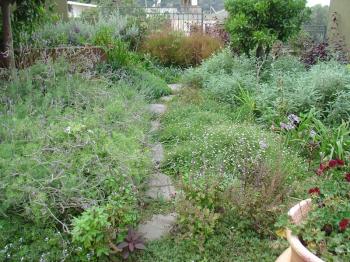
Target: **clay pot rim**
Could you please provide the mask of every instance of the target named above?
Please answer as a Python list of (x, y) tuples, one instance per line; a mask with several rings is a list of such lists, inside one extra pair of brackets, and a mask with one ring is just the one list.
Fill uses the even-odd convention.
[[(325, 261), (321, 259), (314, 254), (305, 247), (300, 241), (298, 237), (293, 235), (291, 231), (292, 230), (287, 229), (286, 232), (287, 239), (291, 247), (298, 255), (304, 259), (304, 261), (311, 262), (325, 262)], [(311, 199), (307, 199), (300, 202), (290, 209), (287, 215), (293, 219), (294, 215), (298, 212), (300, 212), (301, 208), (307, 206), (311, 205), (312, 201)]]

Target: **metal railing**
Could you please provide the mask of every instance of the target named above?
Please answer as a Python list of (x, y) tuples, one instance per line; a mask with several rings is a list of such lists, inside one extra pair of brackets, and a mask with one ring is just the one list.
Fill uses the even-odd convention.
[(318, 42), (322, 42), (326, 41), (327, 35), (327, 26), (321, 25), (316, 25), (304, 24), (302, 28), (305, 32), (309, 34), (313, 41)]
[(119, 9), (123, 14), (127, 14), (135, 16), (144, 16), (148, 18), (155, 18), (154, 23), (150, 22), (151, 26), (154, 27), (159, 28), (165, 25), (171, 29), (175, 31), (181, 31), (187, 34), (188, 33), (192, 32), (195, 27), (197, 31), (207, 32), (206, 28), (213, 24), (215, 24), (216, 20), (210, 20), (206, 19), (203, 9), (200, 7), (177, 7), (172, 8), (152, 7), (121, 7), (117, 9)]

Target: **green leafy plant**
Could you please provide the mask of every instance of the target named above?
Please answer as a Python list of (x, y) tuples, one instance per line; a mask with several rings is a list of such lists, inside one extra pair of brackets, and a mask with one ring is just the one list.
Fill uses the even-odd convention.
[(294, 0), (286, 2), (281, 0), (276, 1), (262, 0), (252, 0), (248, 1), (242, 0), (227, 0), (225, 3), (225, 9), (229, 12), (229, 17), (226, 23), (226, 27), (231, 36), (231, 44), (234, 50), (238, 52), (243, 52), (249, 56), (251, 50), (256, 50), (256, 56), (261, 57), (266, 55), (270, 52), (273, 42), (277, 40), (285, 41), (292, 35), (298, 32), (303, 22), (308, 16), (309, 10), (305, 8), (306, 0)]
[(190, 86), (195, 87), (201, 88), (205, 87), (210, 88), (209, 80), (216, 81), (213, 83), (217, 84), (222, 77), (229, 78), (235, 78), (230, 81), (234, 81), (238, 78), (241, 82), (248, 83), (254, 77), (255, 71), (255, 61), (244, 56), (234, 56), (230, 49), (226, 48), (221, 51), (217, 53), (212, 55), (209, 59), (206, 59), (199, 67), (193, 68), (188, 69), (185, 73), (182, 79), (183, 83)]
[(286, 143), (293, 146), (299, 146), (299, 150), (308, 156), (310, 167), (313, 159), (329, 160), (334, 158), (347, 159), (350, 154), (350, 139), (349, 122), (344, 122), (336, 127), (328, 127), (323, 122), (318, 119), (316, 109), (312, 109), (306, 114), (301, 114), (300, 118), (294, 115), (289, 115), (289, 122), (286, 124), (281, 122), (281, 129), (285, 136)]
[(169, 88), (164, 80), (141, 68), (131, 68), (131, 67), (127, 69), (128, 75), (123, 81), (129, 84), (134, 88), (144, 94), (148, 99), (159, 98), (163, 96), (170, 95), (172, 90)]
[(179, 230), (182, 234), (181, 238), (189, 240), (191, 244), (198, 247), (202, 249), (205, 242), (214, 234), (214, 230), (220, 216), (220, 214), (206, 207), (201, 207), (194, 203), (189, 200), (181, 199), (177, 204), (177, 211), (179, 216), (178, 220)]
[(97, 257), (101, 257), (103, 255), (107, 256), (109, 253), (108, 241), (109, 241), (107, 232), (110, 228), (109, 216), (105, 209), (101, 207), (95, 207), (85, 211), (79, 218), (75, 218), (73, 222), (73, 226), (74, 228), (72, 232), (74, 242), (83, 247), (82, 251), (87, 253), (91, 252), (95, 253)]
[(180, 68), (175, 66), (165, 66), (160, 63), (155, 59), (150, 57), (150, 55), (144, 55), (142, 60), (142, 66), (148, 71), (164, 80), (167, 83), (178, 83), (184, 71)]
[(261, 113), (260, 120), (264, 122), (274, 122), (278, 125), (288, 114), (296, 114), (307, 113), (314, 107), (319, 114), (319, 118), (327, 124), (340, 124), (343, 119), (347, 119), (350, 110), (349, 106), (345, 102), (349, 93), (350, 75), (346, 67), (334, 61), (317, 64), (308, 71), (286, 71), (283, 73), (279, 70), (273, 70), (272, 80), (261, 84), (259, 92), (256, 92), (257, 108)]

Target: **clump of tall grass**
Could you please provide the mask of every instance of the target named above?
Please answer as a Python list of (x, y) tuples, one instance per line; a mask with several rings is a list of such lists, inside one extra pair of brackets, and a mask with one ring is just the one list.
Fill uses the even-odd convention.
[(184, 67), (201, 64), (200, 63), (205, 59), (223, 47), (223, 43), (221, 41), (204, 34), (198, 33), (194, 33), (188, 36), (187, 36), (182, 33), (164, 29), (163, 31), (151, 33), (144, 41), (141, 48), (142, 52), (149, 54), (163, 64), (168, 66), (173, 65)]

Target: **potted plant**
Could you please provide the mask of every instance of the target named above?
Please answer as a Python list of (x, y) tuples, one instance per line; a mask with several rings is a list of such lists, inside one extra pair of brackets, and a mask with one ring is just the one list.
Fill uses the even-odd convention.
[(349, 169), (342, 160), (334, 159), (325, 163), (321, 163), (316, 172), (317, 176), (315, 186), (309, 189), (310, 199), (302, 201), (290, 209), (288, 214), (291, 219), (292, 223), (285, 232), (290, 246), (277, 260), (279, 262), (299, 262), (304, 261), (311, 262), (334, 261), (350, 261), (350, 176)]

